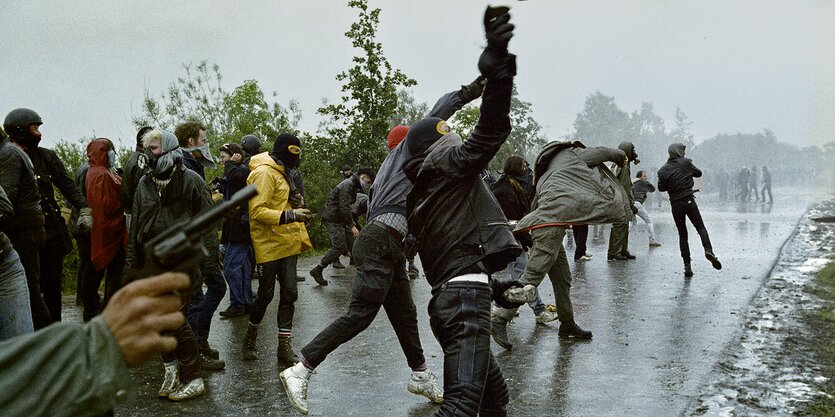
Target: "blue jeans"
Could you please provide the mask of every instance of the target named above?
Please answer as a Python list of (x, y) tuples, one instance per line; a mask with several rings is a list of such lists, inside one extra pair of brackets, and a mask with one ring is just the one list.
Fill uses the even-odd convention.
[(229, 243), (226, 247), (223, 272), (227, 283), (229, 287), (230, 306), (237, 309), (243, 309), (244, 307), (253, 303), (253, 297), (251, 285), (251, 275), (252, 267), (250, 264), (250, 257), (251, 245), (248, 243)]
[(0, 264), (0, 341), (6, 340), (13, 337), (33, 332), (33, 322), (30, 308), (28, 287), (24, 270), (18, 255), (14, 250), (10, 249), (5, 255)]
[(199, 269), (207, 289), (204, 295), (202, 285), (197, 285), (194, 291), (189, 307), (189, 322), (195, 335), (195, 338), (198, 342), (208, 338), (212, 318), (226, 292), (226, 282), (220, 269), (220, 263), (218, 257), (218, 252), (216, 248), (212, 254), (202, 262)]

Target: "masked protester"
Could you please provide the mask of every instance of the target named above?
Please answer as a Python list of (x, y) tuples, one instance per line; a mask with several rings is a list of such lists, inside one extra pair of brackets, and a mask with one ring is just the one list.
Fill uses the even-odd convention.
[[(630, 163), (638, 163), (637, 155), (634, 145), (630, 142), (623, 142), (617, 147), (627, 155), (627, 162), (622, 164), (616, 164), (612, 166), (612, 170), (622, 186), (629, 201), (630, 209), (634, 215), (639, 211), (634, 206), (634, 199), (632, 191), (632, 180), (631, 176)], [(612, 224), (610, 235), (607, 257), (609, 261), (622, 260), (633, 260), (637, 258), (628, 251), (628, 244), (629, 226), (628, 222), (618, 222)]]
[(513, 32), (509, 14), (489, 7), (484, 19), (487, 46), (479, 58), (479, 70), (486, 79), (478, 122), (469, 138), (463, 143), (444, 120), (428, 118), (413, 124), (405, 141), (411, 148), (411, 158), (404, 168), (405, 174), (414, 185), (407, 198), (408, 228), (417, 239), (418, 251), (433, 295), (428, 307), (431, 327), (444, 352), (444, 395), (444, 401), (434, 416), (505, 416), (509, 395), (501, 370), (490, 349), (490, 316), (491, 298), (506, 304), (500, 282), (490, 275), (503, 269), (521, 253), (507, 221), (481, 174), (510, 134), (510, 103), (516, 69), (515, 56), (508, 53), (507, 46)]
[(0, 170), (2, 174), (0, 185), (4, 189), (13, 208), (14, 216), (5, 232), (20, 257), (20, 261), (25, 270), (29, 292), (31, 312), (35, 330), (39, 329), (51, 323), (50, 313), (41, 294), (41, 263), (40, 256), (45, 240), (45, 220), (42, 208), (42, 201), (33, 164), (25, 150), (36, 149), (41, 137), (39, 127), (42, 123), (40, 116), (30, 109), (19, 108), (11, 111), (4, 120), (4, 129), (9, 137), (0, 144)]
[(693, 178), (702, 177), (702, 171), (695, 167), (691, 160), (685, 157), (685, 145), (676, 142), (668, 147), (669, 158), (666, 164), (658, 170), (658, 190), (662, 192), (666, 191), (669, 196), (673, 218), (679, 235), (680, 251), (685, 266), (683, 275), (687, 278), (693, 277), (686, 222), (688, 217), (700, 236), (706, 259), (707, 258), (715, 269), (720, 270), (723, 266), (714, 253), (708, 234), (695, 199), (693, 187), (694, 183)]
[[(253, 296), (251, 286), (251, 242), (249, 224), (244, 218), (248, 211), (245, 204), (223, 223), (221, 238), (221, 243), (226, 246), (224, 261), (224, 276), (229, 287), (230, 304), (227, 310), (220, 312), (220, 316), (229, 318), (243, 316), (251, 309), (253, 302)], [(221, 191), (224, 201), (228, 200), (236, 193), (246, 186), (246, 180), (250, 172), (249, 168), (243, 163), (243, 150), (240, 145), (232, 143), (222, 145), (219, 151), (221, 160), (224, 166), (224, 174), (221, 180)]]
[[(225, 362), (221, 359), (218, 351), (210, 346), (208, 341), (213, 317), (226, 292), (226, 282), (222, 272), (218, 242), (215, 234), (210, 234), (207, 245), (210, 255), (202, 260), (198, 272), (198, 280), (204, 282), (207, 288), (205, 294), (202, 285), (197, 286), (191, 300), (189, 320), (199, 347), (201, 365), (204, 370), (217, 371), (225, 369)], [(208, 147), (206, 128), (203, 124), (195, 121), (189, 121), (177, 126), (175, 133), (182, 152), (183, 166), (197, 173), (205, 181), (204, 168), (214, 168), (214, 160)]]
[[(352, 297), (346, 312), (330, 324), (302, 349), (299, 363), (283, 371), (280, 376), (292, 404), (303, 413), (308, 412), (307, 385), (314, 369), (321, 364), (330, 353), (365, 330), (383, 307), (397, 336), (411, 372), (407, 390), (416, 395), (424, 396), (437, 403), (442, 402), (443, 394), (436, 377), (427, 365), (418, 333), (416, 309), (411, 294), (411, 289), (403, 271), (404, 258), (409, 259), (409, 244), (404, 242), (404, 237), (409, 236), (406, 217), (406, 197), (413, 186), (401, 170), (411, 156), (412, 147), (404, 143), (410, 127), (401, 125), (393, 127), (386, 139), (390, 152), (382, 164), (368, 193), (367, 222), (353, 245), (357, 269)], [(442, 96), (427, 116), (449, 118), (464, 105), (480, 96), (483, 86), (480, 77), (471, 84)], [(377, 248), (387, 248), (383, 252)]]
[[(85, 187), (93, 218), (93, 225), (90, 235), (91, 246), (90, 251), (91, 268), (84, 281), (84, 320), (89, 321), (100, 312), (102, 306), (107, 304), (111, 297), (121, 285), (127, 239), (127, 231), (122, 203), (120, 198), (122, 179), (115, 172), (115, 151), (111, 140), (100, 138), (91, 142), (87, 147), (88, 163), (89, 167), (85, 181)], [(100, 306), (98, 291), (101, 281), (106, 274), (104, 303)]]
[(256, 261), (264, 273), (259, 282), (257, 297), (249, 317), (249, 323), (243, 343), (242, 355), (245, 360), (257, 360), (256, 341), (259, 326), (274, 295), (276, 280), (280, 288), (277, 318), (278, 330), (278, 341), (277, 358), (279, 363), (295, 363), (297, 359), (292, 347), (292, 332), (295, 303), (298, 297), (296, 278), (290, 276), (287, 269), (288, 258), (312, 247), (304, 222), (313, 217), (308, 209), (293, 208), (289, 200), (295, 193), (286, 175), (286, 167), (298, 167), (301, 151), (301, 142), (297, 137), (289, 134), (283, 134), (276, 137), (271, 153), (261, 153), (252, 157), (249, 166), (251, 171), (246, 184), (255, 186), (259, 193), (249, 201), (249, 223)]
[[(208, 188), (199, 175), (183, 166), (183, 156), (176, 137), (172, 132), (155, 129), (143, 135), (144, 153), (138, 160), (139, 166), (146, 172), (138, 184), (132, 208), (132, 217), (126, 254), (126, 263), (129, 268), (141, 269), (145, 262), (143, 248), (145, 243), (164, 232), (173, 225), (190, 220), (210, 209), (212, 204)], [(186, 318), (186, 323), (173, 333), (177, 340), (177, 349), (161, 356), (164, 367), (164, 381), (159, 391), (159, 396), (178, 401), (194, 398), (205, 393), (200, 357), (194, 333), (188, 320), (190, 299), (193, 291), (185, 291), (180, 309)], [(195, 287), (200, 284), (200, 280), (194, 279)]]
[(357, 198), (357, 193), (361, 190), (366, 190), (374, 180), (375, 174), (372, 169), (365, 167), (359, 169), (357, 173), (345, 179), (332, 189), (321, 212), (322, 219), (328, 231), (331, 247), (321, 259), (318, 265), (311, 269), (310, 274), (320, 286), (329, 284), (323, 277), (323, 270), (329, 265), (339, 260), (340, 255), (349, 250), (348, 243), (344, 231), (347, 227), (355, 238), (359, 234), (359, 230), (354, 224), (351, 208)]
[(129, 157), (123, 168), (122, 185), (120, 195), (122, 203), (127, 219), (128, 228), (129, 226), (129, 215), (132, 208), (132, 203), (137, 185), (143, 173), (136, 161), (144, 151), (142, 140), (145, 134), (154, 129), (149, 126), (144, 126), (138, 130), (136, 137), (136, 145), (134, 150)]

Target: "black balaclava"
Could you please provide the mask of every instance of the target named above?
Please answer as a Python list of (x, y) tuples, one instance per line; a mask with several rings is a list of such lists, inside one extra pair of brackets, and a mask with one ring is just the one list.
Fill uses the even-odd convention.
[(300, 163), (301, 144), (299, 138), (294, 135), (286, 133), (284, 133), (277, 136), (274, 143), (273, 148), (270, 154), (274, 160), (280, 161), (288, 168), (294, 169), (298, 167)]
[(668, 151), (670, 158), (679, 158), (685, 156), (685, 152), (686, 146), (681, 143), (673, 143), (668, 147)]
[(418, 156), (426, 152), (429, 147), (449, 132), (447, 123), (442, 119), (435, 117), (427, 117), (411, 125), (407, 134), (404, 140), (412, 157)]
[(245, 135), (241, 140), (241, 146), (245, 152), (251, 156), (258, 154), (262, 152), (261, 147), (261, 141), (259, 137), (255, 135), (249, 134), (251, 135)]

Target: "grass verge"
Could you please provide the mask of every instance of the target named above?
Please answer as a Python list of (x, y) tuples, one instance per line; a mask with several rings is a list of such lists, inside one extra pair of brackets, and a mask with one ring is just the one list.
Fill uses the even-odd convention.
[(818, 274), (816, 278), (816, 285), (812, 292), (825, 301), (823, 308), (810, 317), (810, 326), (815, 329), (815, 348), (830, 379), (822, 389), (829, 396), (822, 396), (811, 402), (801, 411), (798, 415), (835, 417), (835, 262), (831, 262), (822, 270)]

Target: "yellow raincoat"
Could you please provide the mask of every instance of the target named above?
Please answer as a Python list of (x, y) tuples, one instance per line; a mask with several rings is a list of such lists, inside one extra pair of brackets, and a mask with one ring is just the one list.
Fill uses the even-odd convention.
[(290, 186), (284, 171), (284, 167), (279, 165), (265, 152), (251, 157), (249, 165), (251, 172), (247, 179), (247, 184), (255, 185), (259, 194), (249, 201), (249, 220), (250, 230), (256, 261), (260, 264), (299, 254), (301, 251), (312, 249), (312, 244), (310, 240), (304, 223), (298, 222), (279, 225), (282, 212), (291, 209), (289, 202)]

